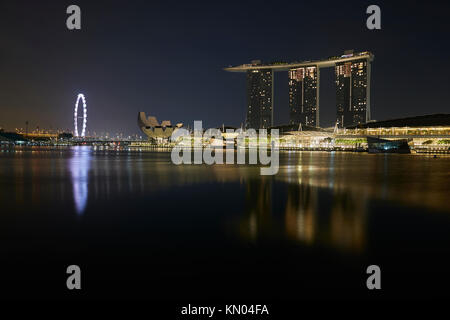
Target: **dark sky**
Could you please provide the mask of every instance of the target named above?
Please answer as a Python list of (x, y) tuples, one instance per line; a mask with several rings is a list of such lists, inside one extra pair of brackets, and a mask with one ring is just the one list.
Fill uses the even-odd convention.
[[(36, 1), (0, 0), (0, 126), (12, 129), (29, 121), (31, 127), (72, 128), (72, 114), (77, 93), (84, 92), (88, 103), (88, 127), (89, 131), (132, 134), (138, 132), (136, 121), (138, 111), (145, 111), (161, 120), (167, 119), (192, 125), (193, 120), (203, 120), (205, 128), (224, 124), (239, 126), (244, 121), (246, 98), (244, 74), (224, 72), (223, 67), (245, 63), (253, 59), (271, 60), (312, 60), (340, 54), (347, 48), (375, 53), (373, 68), (373, 118), (377, 120), (431, 113), (449, 113), (450, 85), (449, 37), (450, 33), (450, 5), (448, 1), (279, 1), (166, 1)], [(333, 69), (326, 69), (321, 72), (321, 126), (331, 126), (335, 119)], [(288, 98), (287, 73), (277, 73), (275, 79), (275, 124), (288, 122)], [(66, 27), (66, 7), (71, 4), (80, 5), (82, 12), (82, 31), (69, 31)], [(371, 31), (366, 28), (366, 7), (371, 4), (379, 4), (382, 14), (382, 30)]]

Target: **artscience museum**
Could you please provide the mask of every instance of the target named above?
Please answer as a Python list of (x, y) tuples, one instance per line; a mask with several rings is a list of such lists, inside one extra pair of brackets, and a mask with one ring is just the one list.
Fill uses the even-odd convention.
[(156, 117), (152, 116), (146, 116), (145, 112), (138, 112), (138, 125), (142, 132), (147, 135), (149, 139), (160, 140), (164, 140), (169, 139), (174, 132), (184, 125), (181, 123), (177, 123), (174, 127), (169, 120), (165, 120), (159, 123)]

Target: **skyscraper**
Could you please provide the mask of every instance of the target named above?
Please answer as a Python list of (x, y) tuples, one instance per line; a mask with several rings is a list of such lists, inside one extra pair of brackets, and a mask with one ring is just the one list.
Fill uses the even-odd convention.
[(258, 129), (263, 128), (267, 129), (273, 125), (273, 69), (253, 69), (247, 71), (247, 109), (246, 128)]
[(320, 60), (311, 60), (300, 62), (277, 62), (261, 64), (260, 60), (255, 60), (250, 63), (225, 68), (226, 71), (235, 72), (245, 72), (247, 76), (247, 107), (246, 128), (267, 128), (273, 126), (273, 73), (279, 71), (288, 71), (289, 91), (290, 124), (294, 126), (298, 124), (315, 127), (319, 127), (319, 106), (320, 68), (335, 68), (336, 100), (336, 120), (339, 127), (345, 127), (365, 123), (369, 121), (371, 117), (370, 92), (371, 74), (371, 63), (375, 56), (368, 51), (356, 53), (352, 50), (346, 50), (343, 55), (335, 56)]
[(318, 127), (319, 125), (319, 69), (315, 66), (309, 66), (289, 70), (289, 96), (290, 118), (290, 124), (299, 124)]
[(370, 75), (371, 65), (369, 59), (360, 59), (359, 60), (337, 63), (335, 67), (337, 120), (338, 126), (343, 127), (364, 123), (370, 120)]

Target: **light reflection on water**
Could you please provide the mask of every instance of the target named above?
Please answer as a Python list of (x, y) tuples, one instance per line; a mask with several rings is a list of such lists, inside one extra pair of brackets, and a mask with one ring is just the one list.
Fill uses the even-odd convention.
[(89, 173), (91, 158), (92, 149), (90, 147), (82, 146), (73, 147), (72, 156), (69, 162), (69, 168), (70, 168), (73, 191), (74, 202), (77, 214), (81, 215), (85, 210), (87, 204), (89, 191), (88, 187), (89, 181)]
[[(240, 236), (253, 242), (267, 238), (286, 238), (310, 246), (322, 246), (356, 253), (364, 251), (366, 240), (366, 229), (367, 199), (361, 198), (356, 198), (351, 193), (339, 192), (333, 195), (320, 188), (308, 185), (291, 183), (286, 186), (269, 179), (261, 181), (254, 179), (246, 182), (245, 211), (239, 223)], [(280, 195), (273, 194), (278, 187)], [(326, 200), (326, 205), (320, 203)]]
[[(76, 147), (69, 150), (35, 150), (31, 153), (19, 152), (0, 157), (0, 173), (3, 179), (1, 197), (15, 199), (11, 204), (11, 213), (27, 209), (27, 204), (30, 199), (34, 210), (47, 210), (51, 205), (65, 207), (68, 199), (66, 190), (68, 186), (72, 190), (74, 213), (84, 216), (118, 214), (126, 221), (126, 208), (144, 213), (153, 214), (148, 208), (156, 206), (168, 207), (173, 216), (171, 224), (186, 215), (196, 215), (199, 210), (208, 211), (221, 210), (221, 203), (231, 201), (233, 208), (226, 221), (231, 223), (233, 236), (243, 241), (255, 243), (282, 239), (308, 246), (319, 246), (356, 253), (363, 253), (368, 245), (368, 231), (373, 230), (368, 217), (379, 214), (369, 208), (374, 201), (382, 202), (395, 218), (397, 208), (420, 210), (425, 217), (441, 212), (450, 213), (448, 182), (450, 178), (450, 158), (442, 157), (437, 159), (407, 155), (376, 155), (345, 153), (311, 152), (280, 154), (280, 173), (271, 177), (259, 176), (259, 166), (241, 165), (188, 165), (176, 166), (170, 163), (170, 153), (97, 152), (88, 147)], [(217, 189), (205, 187), (211, 194), (183, 202), (177, 203), (177, 194), (165, 204), (155, 204), (157, 195), (169, 195), (178, 188), (192, 192), (204, 192), (204, 186), (229, 186), (226, 195), (218, 193)], [(118, 204), (107, 212), (99, 212), (97, 204)], [(133, 207), (135, 200), (146, 204), (144, 209), (140, 204)], [(226, 235), (228, 226), (224, 222), (222, 232)]]

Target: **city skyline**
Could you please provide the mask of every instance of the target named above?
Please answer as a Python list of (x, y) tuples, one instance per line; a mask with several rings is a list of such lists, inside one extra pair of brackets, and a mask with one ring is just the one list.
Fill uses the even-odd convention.
[[(27, 4), (30, 10), (20, 12), (23, 5), (20, 1), (2, 10), (0, 19), (3, 48), (0, 64), (0, 125), (8, 130), (23, 126), (29, 120), (30, 127), (53, 128), (72, 128), (72, 112), (74, 98), (78, 92), (84, 92), (89, 102), (89, 122), (87, 130), (91, 132), (122, 132), (126, 135), (136, 134), (135, 114), (140, 111), (188, 124), (202, 119), (207, 127), (216, 127), (224, 124), (238, 127), (245, 122), (246, 106), (245, 78), (223, 72), (223, 67), (257, 59), (264, 61), (282, 60), (286, 61), (305, 60), (330, 56), (348, 49), (373, 51), (377, 56), (374, 64), (372, 96), (373, 108), (372, 119), (379, 120), (434, 113), (446, 113), (450, 93), (445, 89), (449, 83), (446, 70), (450, 66), (444, 54), (449, 44), (433, 39), (444, 39), (450, 28), (438, 18), (445, 10), (445, 4), (437, 3), (432, 7), (419, 4), (410, 8), (411, 14), (405, 14), (401, 3), (378, 2), (383, 9), (382, 30), (371, 31), (365, 27), (366, 3), (328, 4), (337, 17), (322, 11), (320, 20), (328, 21), (325, 27), (313, 16), (306, 15), (296, 20), (289, 19), (283, 4), (258, 7), (256, 3), (234, 4), (209, 4), (195, 3), (173, 7), (163, 3), (156, 3), (154, 8), (141, 0), (130, 4), (111, 2), (104, 6), (83, 1), (78, 3), (82, 10), (82, 30), (70, 32), (65, 26), (67, 3), (55, 4), (49, 1)], [(333, 126), (335, 120), (334, 110), (336, 103), (332, 70), (321, 71), (320, 126)], [(276, 74), (273, 102), (274, 113), (273, 125), (289, 123), (289, 85)], [(303, 12), (316, 11), (320, 4), (289, 4), (293, 11)], [(262, 17), (270, 13), (273, 18), (267, 26)], [(247, 15), (252, 9), (259, 14)]]

